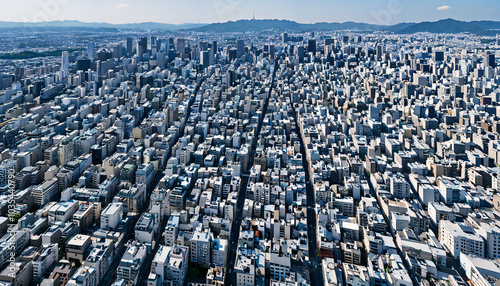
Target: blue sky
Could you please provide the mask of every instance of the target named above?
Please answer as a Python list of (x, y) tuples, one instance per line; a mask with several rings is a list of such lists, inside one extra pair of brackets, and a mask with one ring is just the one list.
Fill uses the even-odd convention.
[(432, 21), (447, 18), (452, 18), (460, 20), (500, 20), (500, 0), (494, 0), (329, 0), (167, 0), (37, 0), (0, 0), (0, 21), (11, 21), (34, 22), (60, 20), (77, 20), (87, 22), (129, 23), (146, 22), (157, 22), (178, 24), (183, 23), (208, 23), (251, 18), (254, 10), (257, 19), (287, 19), (303, 23), (326, 22), (339, 22), (352, 21), (379, 24), (391, 24), (407, 22)]

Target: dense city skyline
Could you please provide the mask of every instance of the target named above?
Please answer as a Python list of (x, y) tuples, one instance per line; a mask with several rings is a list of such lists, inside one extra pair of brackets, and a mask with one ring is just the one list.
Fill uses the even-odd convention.
[[(153, 22), (174, 24), (195, 23), (211, 23), (249, 19), (255, 14), (255, 19), (284, 19), (304, 23), (329, 22), (344, 22), (349, 21), (388, 25), (405, 22), (434, 21), (447, 18), (452, 18), (463, 21), (482, 20), (500, 20), (500, 2), (492, 0), (480, 1), (433, 1), (429, 0), (417, 1), (385, 0), (367, 1), (363, 0), (351, 1), (328, 1), (324, 0), (303, 2), (298, 0), (288, 1), (271, 1), (255, 0), (251, 1), (233, 0), (217, 0), (205, 1), (199, 0), (177, 1), (169, 1), (147, 0), (139, 3), (125, 0), (107, 1), (101, 1), (93, 0), (81, 2), (70, 0), (53, 0), (47, 1), (35, 0), (13, 1), (4, 4), (0, 14), (0, 21), (27, 22), (36, 22), (66, 20), (76, 20), (84, 22), (104, 22), (114, 24)], [(153, 12), (150, 7), (155, 7)]]
[(99, 0), (18, 0), (4, 3), (0, 15), (0, 286), (461, 286), (500, 286), (500, 1), (426, 0), (277, 1), (209, 0), (163, 1)]

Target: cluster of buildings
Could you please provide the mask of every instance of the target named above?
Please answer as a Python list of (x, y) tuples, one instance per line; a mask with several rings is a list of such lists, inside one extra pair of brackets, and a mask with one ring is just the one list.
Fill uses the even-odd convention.
[(416, 34), (407, 36), (387, 34), (359, 34), (351, 31), (297, 34), (188, 34), (176, 38), (158, 34), (103, 43), (89, 42), (83, 51), (63, 52), (61, 58), (46, 65), (26, 65), (20, 73), (0, 73), (0, 267), (0, 285), (146, 285), (331, 286), (494, 285), (500, 282), (500, 143), (498, 118), (500, 114), (500, 75), (495, 50), (485, 46), (478, 36), (465, 40), (463, 35)]

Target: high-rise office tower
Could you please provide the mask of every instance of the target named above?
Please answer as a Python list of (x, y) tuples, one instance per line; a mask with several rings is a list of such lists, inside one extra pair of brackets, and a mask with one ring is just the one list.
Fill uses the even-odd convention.
[(181, 58), (184, 58), (185, 52), (185, 40), (181, 38), (180, 38), (178, 39), (177, 40), (177, 52), (179, 52)]
[(142, 50), (142, 54), (140, 54), (140, 56), (143, 56), (141, 55), (148, 52), (148, 41), (147, 37), (142, 37), (140, 40), (140, 45)]
[(275, 58), (275, 46), (273, 45), (269, 45), (268, 50), (270, 58), (273, 59)]
[(484, 61), (485, 67), (489, 66), (493, 68), (495, 68), (495, 54), (491, 53), (489, 53), (485, 55)]
[(444, 61), (444, 52), (442, 51), (434, 51), (432, 57), (434, 62), (440, 62)]
[(212, 44), (212, 48), (215, 55), (218, 51), (218, 45), (217, 41), (213, 41)]
[(200, 62), (204, 69), (205, 68), (209, 66), (209, 62), (210, 58), (209, 51), (201, 51), (200, 54)]
[(191, 60), (198, 60), (200, 55), (200, 49), (197, 47), (193, 47), (191, 51)]
[(156, 40), (157, 42), (156, 36), (151, 36), (150, 39), (150, 45), (151, 49), (155, 48), (156, 46)]
[(95, 43), (93, 42), (89, 42), (88, 44), (87, 51), (89, 59), (94, 60), (95, 58)]
[(164, 52), (159, 52), (156, 54), (157, 64), (160, 68), (164, 68), (166, 64), (166, 56)]
[(215, 56), (213, 48), (212, 47), (208, 49), (209, 55), (209, 65), (214, 65), (215, 61)]
[(377, 59), (381, 59), (384, 52), (384, 46), (381, 44), (377, 44), (376, 49), (376, 53)]
[(161, 51), (162, 47), (162, 39), (157, 39), (156, 41), (156, 45), (157, 51)]
[(168, 62), (170, 62), (174, 61), (175, 57), (175, 50), (172, 48), (171, 47), (168, 51)]
[(237, 58), (239, 58), (244, 55), (245, 49), (245, 44), (243, 39), (239, 39), (238, 41), (237, 39)]
[(287, 33), (285, 31), (282, 35), (282, 42), (285, 43), (289, 41), (289, 38)]
[(308, 52), (315, 53), (316, 53), (316, 40), (312, 39), (311, 39), (309, 40), (308, 41)]
[(69, 52), (67, 51), (63, 51), (62, 54), (61, 65), (61, 69), (63, 72), (63, 76), (65, 79), (68, 75), (69, 69)]
[(174, 46), (174, 38), (171, 37), (167, 39), (166, 48), (167, 50), (174, 49), (175, 49)]
[(237, 49), (233, 48), (231, 48), (228, 52), (229, 60), (232, 61), (236, 59), (237, 57)]
[(139, 40), (136, 44), (136, 53), (137, 57), (142, 58), (144, 52), (142, 48), (141, 42)]
[(126, 47), (127, 53), (128, 55), (132, 55), (133, 49), (133, 39), (131, 38), (127, 38), (127, 42)]
[(121, 58), (123, 56), (122, 53), (122, 48), (121, 44), (117, 44), (117, 45), (113, 47), (113, 49), (112, 54), (113, 58)]
[(299, 61), (299, 63), (303, 63), (304, 61), (304, 48), (303, 46), (299, 46), (295, 48), (297, 48), (297, 54)]

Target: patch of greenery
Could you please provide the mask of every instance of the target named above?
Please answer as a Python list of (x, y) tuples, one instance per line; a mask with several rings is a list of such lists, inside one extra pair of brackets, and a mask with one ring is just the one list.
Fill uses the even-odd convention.
[(63, 258), (65, 256), (66, 248), (67, 237), (63, 236), (60, 238), (59, 247), (58, 256), (59, 260)]
[(496, 39), (493, 38), (492, 40), (491, 38), (489, 39), (484, 38), (480, 40), (480, 42), (486, 44), (495, 43)]
[(46, 43), (36, 42), (22, 42), (24, 43), (19, 43), (18, 46), (19, 49), (34, 48), (48, 47), (50, 45)]
[(42, 57), (57, 56), (61, 56), (63, 51), (67, 51), (71, 53), (78, 50), (72, 49), (68, 50), (58, 50), (43, 52), (24, 51), (17, 53), (8, 53), (1, 55), (0, 54), (0, 59), (7, 60), (29, 59), (33, 58)]
[(187, 272), (187, 276), (191, 278), (199, 278), (200, 276), (200, 270), (201, 269), (197, 268), (190, 267)]
[(18, 221), (21, 217), (22, 216), (21, 213), (16, 213), (14, 214), (10, 214), (8, 215), (9, 219), (9, 223), (16, 224), (18, 223)]

